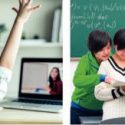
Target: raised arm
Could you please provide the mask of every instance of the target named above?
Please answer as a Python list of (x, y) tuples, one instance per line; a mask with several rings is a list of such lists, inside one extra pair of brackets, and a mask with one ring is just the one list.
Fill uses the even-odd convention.
[(5, 67), (9, 69), (12, 69), (14, 65), (15, 61), (19, 46), (21, 36), (24, 24), (26, 23), (32, 12), (40, 7), (40, 5), (34, 6), (31, 5), (32, 1), (33, 0), (19, 0), (19, 9), (18, 9), (14, 7), (12, 8), (17, 14), (16, 18), (14, 22), (13, 26), (8, 38), (5, 46), (2, 52), (0, 59), (0, 66)]

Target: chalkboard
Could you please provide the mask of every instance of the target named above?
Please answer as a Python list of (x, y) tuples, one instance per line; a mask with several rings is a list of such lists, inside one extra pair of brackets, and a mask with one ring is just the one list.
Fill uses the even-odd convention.
[(71, 35), (71, 57), (80, 57), (84, 54), (85, 54), (88, 49), (87, 48), (87, 40), (89, 33), (93, 30), (98, 29), (109, 32), (109, 33), (112, 39), (114, 35), (114, 34), (118, 29), (123, 28), (125, 27), (125, 0), (71, 0), (71, 19), (70, 23)]

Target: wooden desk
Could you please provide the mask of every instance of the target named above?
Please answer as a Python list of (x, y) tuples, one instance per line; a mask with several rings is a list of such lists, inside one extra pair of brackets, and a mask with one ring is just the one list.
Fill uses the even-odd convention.
[(2, 109), (4, 110), (0, 110), (0, 124), (14, 124), (18, 125), (27, 124), (33, 125), (38, 124), (36, 125), (45, 124), (62, 124), (62, 113), (52, 113), (42, 112), (28, 111), (20, 110), (6, 109)]

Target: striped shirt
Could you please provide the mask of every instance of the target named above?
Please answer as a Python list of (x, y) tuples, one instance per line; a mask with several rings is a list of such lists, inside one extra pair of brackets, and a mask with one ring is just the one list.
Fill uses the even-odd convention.
[[(104, 101), (103, 108), (103, 120), (114, 118), (123, 117), (125, 117), (125, 93), (122, 89), (121, 87), (114, 87), (110, 84), (104, 83), (106, 82), (102, 82), (96, 86), (95, 89), (95, 97), (99, 100)], [(101, 74), (109, 76), (109, 77), (123, 81), (125, 81), (125, 68), (122, 69), (122, 68), (118, 66), (114, 59), (111, 56), (109, 59), (101, 63), (98, 73)]]

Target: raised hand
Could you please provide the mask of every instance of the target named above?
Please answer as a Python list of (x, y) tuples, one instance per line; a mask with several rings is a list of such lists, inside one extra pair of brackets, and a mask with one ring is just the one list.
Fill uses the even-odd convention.
[(25, 23), (28, 19), (33, 11), (38, 10), (36, 9), (40, 8), (40, 5), (34, 5), (36, 6), (32, 5), (32, 0), (19, 0), (19, 9), (18, 9), (15, 7), (11, 8), (17, 13), (17, 18), (20, 20), (22, 20), (20, 21)]
[(12, 69), (15, 63), (16, 57), (20, 43), (20, 39), (22, 34), (24, 24), (28, 19), (33, 11), (37, 10), (40, 6), (40, 5), (33, 6), (32, 4), (32, 0), (19, 0), (19, 9), (18, 9), (15, 7), (13, 7), (13, 9), (17, 14), (17, 15), (12, 28), (11, 30), (5, 46), (1, 54), (0, 61), (0, 66), (3, 66), (7, 68)]

